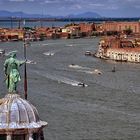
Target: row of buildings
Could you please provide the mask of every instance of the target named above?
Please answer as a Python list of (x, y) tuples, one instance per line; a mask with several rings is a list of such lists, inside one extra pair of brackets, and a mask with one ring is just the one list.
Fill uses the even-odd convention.
[(64, 27), (47, 27), (29, 28), (19, 29), (17, 28), (13, 29), (5, 28), (1, 28), (0, 31), (0, 41), (14, 41), (23, 40), (25, 36), (25, 31), (26, 33), (30, 39), (30, 40), (35, 41), (39, 40), (52, 39), (56, 39), (63, 38), (67, 39), (72, 38), (78, 38), (82, 37), (91, 36), (92, 32), (95, 31), (95, 24), (93, 23), (81, 23), (79, 24), (73, 24), (67, 25)]
[(100, 24), (97, 24), (97, 27), (96, 27), (98, 31), (100, 30), (102, 32), (108, 32), (112, 31), (116, 32), (114, 31), (121, 32), (126, 30), (130, 30), (134, 33), (140, 33), (140, 22), (138, 21), (136, 22), (104, 22)]
[(77, 38), (102, 35), (115, 35), (119, 34), (123, 32), (131, 34), (130, 33), (140, 34), (140, 22), (138, 21), (136, 22), (111, 22), (93, 23), (85, 23), (73, 24), (75, 23), (68, 24), (63, 27), (46, 27), (24, 28), (17, 29), (19, 28), (12, 29), (6, 28), (0, 28), (0, 41), (6, 41), (13, 40), (11, 41), (23, 40), (25, 31), (28, 32), (28, 37), (33, 41), (48, 39), (56, 39), (63, 38), (67, 39), (72, 38)]

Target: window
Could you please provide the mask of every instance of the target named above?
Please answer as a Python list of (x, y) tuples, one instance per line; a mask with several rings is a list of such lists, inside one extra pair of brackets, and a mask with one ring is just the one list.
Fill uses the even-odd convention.
[(26, 135), (24, 134), (20, 135), (12, 135), (12, 140), (26, 140), (25, 136), (26, 138)]
[(6, 140), (6, 135), (2, 135), (1, 133), (0, 138), (0, 140)]
[(119, 25), (119, 31), (121, 31), (121, 25)]
[(37, 133), (34, 133), (33, 136), (33, 140), (38, 140), (39, 137)]
[(135, 32), (137, 32), (137, 26), (135, 26)]

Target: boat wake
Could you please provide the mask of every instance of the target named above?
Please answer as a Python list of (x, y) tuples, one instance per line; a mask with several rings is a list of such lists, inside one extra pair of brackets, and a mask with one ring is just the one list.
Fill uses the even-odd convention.
[(87, 67), (80, 66), (78, 65), (72, 64), (68, 66), (71, 68), (76, 69), (77, 69), (78, 72), (82, 72), (90, 74), (99, 74), (99, 75), (103, 73), (98, 69), (95, 69)]
[(70, 64), (69, 66), (70, 68), (81, 69), (90, 70), (92, 68), (85, 67), (78, 65), (74, 64)]
[(50, 51), (42, 53), (47, 56), (52, 56), (56, 53), (52, 51)]
[(32, 60), (27, 60), (26, 63), (29, 64), (35, 64), (38, 63)]
[(48, 46), (50, 44), (40, 44), (43, 46)]
[(88, 74), (92, 74), (101, 75), (102, 73), (100, 70), (96, 69), (92, 71), (82, 70), (78, 70), (79, 72), (83, 72)]
[(40, 45), (45, 46), (49, 46), (57, 44), (61, 44), (57, 42), (58, 43), (54, 42), (49, 42), (51, 43), (47, 42), (49, 43), (43, 43)]
[(39, 75), (43, 76), (44, 77), (58, 82), (59, 83), (63, 83), (74, 86), (83, 87), (87, 87), (88, 85), (80, 81), (73, 80), (66, 77), (61, 76), (52, 74), (50, 74), (43, 72), (35, 71), (33, 71)]
[(68, 44), (64, 46), (70, 47), (73, 47), (75, 45), (73, 44)]

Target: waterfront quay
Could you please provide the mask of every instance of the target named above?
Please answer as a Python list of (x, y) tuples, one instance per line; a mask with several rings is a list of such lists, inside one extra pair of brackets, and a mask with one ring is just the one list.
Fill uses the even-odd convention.
[[(133, 63), (122, 63), (109, 60), (107, 61), (93, 57), (84, 56), (86, 50), (96, 51), (100, 38), (96, 37), (91, 39), (69, 39), (47, 40), (35, 42), (31, 42), (31, 45), (27, 49), (27, 59), (35, 61), (37, 64), (27, 64), (28, 90), (28, 100), (37, 108), (40, 115), (40, 119), (48, 122), (48, 127), (46, 127), (44, 132), (45, 140), (81, 140), (85, 139), (90, 140), (139, 140), (140, 136), (140, 113), (139, 109), (140, 105), (140, 89), (139, 85), (140, 81), (140, 65)], [(0, 48), (8, 52), (12, 50), (17, 50), (17, 57), (24, 60), (23, 51), (23, 42), (0, 42)], [(4, 72), (2, 66), (6, 57), (1, 57), (0, 60), (0, 79), (0, 86), (1, 92), (0, 96), (3, 97), (7, 93), (4, 81)], [(18, 84), (18, 92), (19, 90), (22, 97), (23, 95), (23, 80)], [(87, 87), (82, 87), (76, 86), (77, 82), (82, 82), (88, 85)], [(92, 72), (96, 69), (100, 70), (103, 73), (99, 75)], [(24, 67), (21, 67), (21, 80), (23, 76)], [(115, 64), (116, 68), (116, 72), (112, 73), (112, 68)], [(47, 55), (48, 51), (54, 53), (54, 55)], [(70, 67), (71, 64), (75, 64), (75, 67)]]

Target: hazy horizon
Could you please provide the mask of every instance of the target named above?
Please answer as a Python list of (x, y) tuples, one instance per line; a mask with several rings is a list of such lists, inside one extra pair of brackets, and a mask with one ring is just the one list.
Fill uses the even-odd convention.
[(20, 11), (29, 14), (38, 14), (47, 15), (60, 16), (64, 16), (72, 14), (78, 14), (86, 12), (94, 12), (102, 16), (103, 17), (139, 17), (140, 7), (140, 1), (138, 0), (93, 0), (1, 0), (0, 3), (0, 10), (4, 10), (12, 12), (15, 12)]

